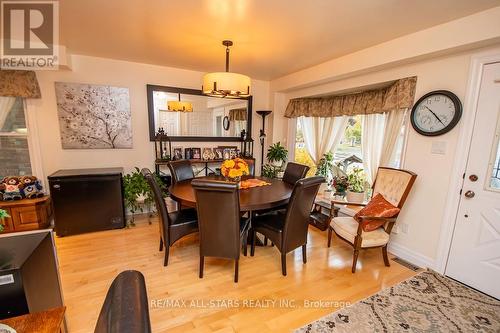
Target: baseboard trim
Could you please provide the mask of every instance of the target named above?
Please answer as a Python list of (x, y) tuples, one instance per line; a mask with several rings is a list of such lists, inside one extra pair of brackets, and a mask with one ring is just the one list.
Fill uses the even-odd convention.
[(395, 243), (389, 243), (388, 250), (391, 253), (396, 256), (422, 268), (429, 268), (434, 269), (435, 262), (433, 259), (415, 252), (399, 244)]

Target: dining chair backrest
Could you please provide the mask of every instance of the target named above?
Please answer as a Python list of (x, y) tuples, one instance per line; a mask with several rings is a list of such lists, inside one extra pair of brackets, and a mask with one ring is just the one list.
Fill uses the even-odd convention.
[(240, 216), (239, 193), (237, 183), (232, 183), (221, 181), (198, 179), (194, 179), (191, 183), (195, 192), (200, 238), (200, 255), (235, 259), (239, 259), (240, 239)]
[(195, 177), (192, 167), (191, 162), (188, 160), (179, 160), (175, 161), (170, 161), (168, 164), (169, 169), (172, 177), (172, 183), (175, 184), (175, 183), (183, 180), (192, 179)]
[(384, 167), (379, 167), (376, 178), (373, 185), (373, 196), (379, 193), (389, 202), (401, 209), (416, 179), (417, 175), (412, 172), (407, 170)]
[(154, 176), (152, 172), (148, 168), (144, 168), (140, 171), (145, 178), (153, 194), (155, 204), (160, 220), (159, 226), (160, 228), (160, 232), (167, 241), (168, 238), (167, 232), (168, 230), (168, 226), (170, 225), (170, 221), (167, 208), (161, 189)]
[(299, 180), (305, 177), (310, 168), (308, 166), (297, 163), (292, 162), (288, 162), (284, 172), (283, 179), (283, 181), (292, 185), (293, 185)]
[(244, 161), (248, 164), (249, 170), (249, 175), (253, 177), (255, 176), (255, 159), (253, 158), (243, 158)]
[(285, 221), (283, 229), (283, 249), (287, 252), (292, 250), (306, 243), (309, 220), (312, 207), (320, 186), (325, 181), (324, 177), (316, 176), (298, 180), (295, 184), (287, 207)]

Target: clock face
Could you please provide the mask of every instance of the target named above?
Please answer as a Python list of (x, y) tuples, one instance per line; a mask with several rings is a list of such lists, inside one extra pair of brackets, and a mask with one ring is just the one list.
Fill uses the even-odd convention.
[(443, 134), (451, 130), (458, 122), (461, 116), (461, 104), (457, 96), (447, 91), (436, 91), (425, 95), (417, 101), (412, 110), (411, 119), (412, 124), (416, 131), (424, 135), (433, 136)]

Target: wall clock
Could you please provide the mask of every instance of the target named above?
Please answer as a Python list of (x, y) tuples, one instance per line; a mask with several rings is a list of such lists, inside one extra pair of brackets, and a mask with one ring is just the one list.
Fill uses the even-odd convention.
[(436, 136), (444, 134), (448, 132), (454, 128), (460, 120), (462, 113), (462, 105), (458, 97), (450, 91), (442, 90), (436, 90), (428, 93), (421, 97), (414, 105), (411, 112), (411, 123), (414, 129), (419, 133), (426, 136)]

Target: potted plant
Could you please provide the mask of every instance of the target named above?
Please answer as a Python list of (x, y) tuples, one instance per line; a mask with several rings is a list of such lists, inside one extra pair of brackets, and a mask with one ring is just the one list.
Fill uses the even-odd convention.
[(3, 221), (5, 217), (6, 218), (10, 217), (5, 210), (1, 209), (0, 210), (0, 232), (3, 232), (4, 230), (4, 225)]
[(364, 201), (365, 195), (365, 187), (366, 181), (363, 169), (355, 168), (350, 172), (348, 173), (347, 178), (349, 184), (346, 192), (346, 198), (348, 202), (361, 203)]
[(345, 196), (346, 195), (346, 191), (349, 185), (348, 178), (347, 176), (335, 176), (333, 179), (332, 184), (335, 189), (335, 195), (341, 196)]
[(264, 164), (263, 166), (262, 175), (263, 177), (272, 178), (278, 178), (278, 175), (280, 171), (280, 168), (278, 168), (270, 164)]
[(278, 142), (269, 147), (268, 151), (266, 156), (269, 162), (274, 166), (278, 168), (281, 168), (283, 164), (287, 161), (288, 155), (288, 150), (283, 146), (282, 146), (280, 142)]
[[(135, 220), (134, 215), (138, 212), (144, 212), (144, 207), (146, 207), (149, 212), (148, 218), (152, 216), (151, 207), (154, 200), (153, 194), (146, 180), (140, 172), (139, 168), (135, 167), (134, 171), (123, 176), (124, 198), (125, 205), (129, 210), (132, 216), (128, 224), (134, 225)], [(160, 178), (155, 174), (156, 181), (160, 184), (160, 188), (163, 190), (164, 185)], [(150, 219), (149, 222), (151, 224)]]
[(328, 152), (322, 156), (317, 166), (316, 176), (322, 176), (325, 178), (327, 185), (327, 189), (326, 191), (330, 192), (332, 188), (332, 184), (333, 178), (332, 169), (334, 165), (334, 155), (332, 152)]

